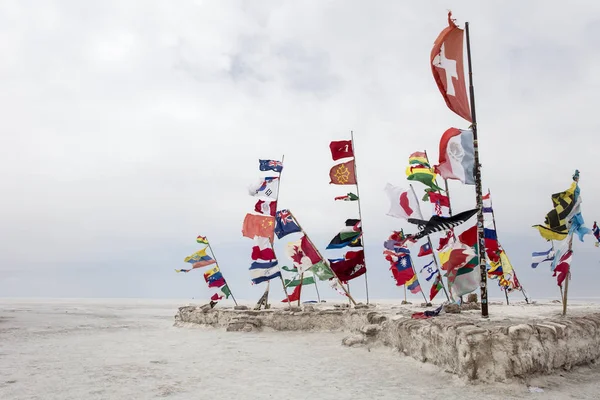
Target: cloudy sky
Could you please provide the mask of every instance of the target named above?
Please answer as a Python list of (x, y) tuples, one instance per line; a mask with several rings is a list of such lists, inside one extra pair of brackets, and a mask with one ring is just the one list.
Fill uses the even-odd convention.
[[(248, 270), (252, 241), (241, 236), (241, 222), (255, 202), (246, 189), (260, 175), (257, 158), (285, 159), (279, 206), (290, 208), (322, 251), (347, 218), (358, 216), (356, 203), (335, 203), (332, 197), (347, 193), (347, 187), (329, 185), (329, 141), (347, 139), (354, 130), (371, 298), (402, 297), (381, 254), (382, 244), (392, 229), (415, 230), (401, 220), (386, 216), (388, 201), (383, 191), (385, 184), (407, 185), (404, 172), (409, 153), (426, 149), (436, 161), (440, 135), (449, 127), (467, 128), (466, 123), (447, 109), (430, 73), (429, 56), (434, 39), (445, 26), (448, 8), (460, 24), (470, 21), (484, 188), (491, 188), (500, 238), (529, 294), (535, 298), (556, 296), (558, 290), (547, 265), (531, 270), (530, 252), (546, 250), (548, 245), (531, 226), (541, 222), (551, 206), (550, 195), (569, 187), (574, 169), (580, 169), (584, 217), (588, 226), (600, 218), (596, 135), (600, 128), (598, 118), (600, 3), (581, 1), (551, 4), (547, 1), (466, 2), (314, 1), (42, 1), (7, 0), (0, 3), (0, 105), (3, 109), (0, 154), (0, 296), (113, 297), (205, 297), (209, 293), (199, 271), (177, 275), (173, 269), (187, 266), (182, 259), (199, 248), (194, 239), (200, 234), (208, 236), (234, 295), (241, 299), (257, 299), (264, 288), (250, 285)], [(576, 242), (570, 294), (583, 297), (596, 295), (600, 273), (600, 252), (589, 235), (584, 243)], [(450, 182), (454, 210), (474, 208), (474, 188)], [(351, 288), (358, 298), (365, 296), (361, 277)], [(321, 292), (332, 299), (337, 295), (323, 285)], [(492, 281), (490, 297), (502, 295)], [(281, 287), (274, 288), (274, 299), (282, 296)], [(275, 247), (282, 249), (290, 235)]]

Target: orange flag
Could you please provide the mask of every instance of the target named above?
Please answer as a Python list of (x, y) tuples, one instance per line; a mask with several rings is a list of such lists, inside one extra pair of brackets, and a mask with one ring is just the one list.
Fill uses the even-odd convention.
[(346, 162), (338, 164), (332, 167), (329, 174), (330, 176), (330, 184), (347, 185), (356, 184), (354, 161), (355, 160), (351, 160)]
[(430, 57), (432, 72), (437, 85), (448, 107), (454, 112), (466, 120), (472, 123), (469, 101), (467, 94), (464, 74), (463, 55), (463, 43), (464, 31), (457, 26), (451, 18), (451, 11), (448, 14), (448, 26), (441, 32), (435, 41)]
[(270, 238), (271, 242), (273, 242), (274, 238), (275, 217), (271, 216), (257, 215), (248, 213), (245, 217), (243, 224), (242, 233), (244, 237), (253, 238), (257, 236)]

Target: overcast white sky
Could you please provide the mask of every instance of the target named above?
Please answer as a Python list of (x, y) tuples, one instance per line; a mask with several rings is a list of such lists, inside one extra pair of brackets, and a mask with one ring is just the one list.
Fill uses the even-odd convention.
[[(600, 3), (589, 1), (553, 2), (549, 1), (444, 1), (410, 2), (372, 1), (41, 1), (7, 0), (0, 2), (0, 104), (2, 111), (0, 158), (0, 296), (197, 297), (209, 295), (200, 271), (176, 275), (173, 269), (184, 267), (183, 258), (199, 248), (194, 239), (199, 234), (209, 236), (226, 279), (237, 298), (257, 299), (264, 288), (250, 286), (248, 270), (252, 241), (241, 236), (241, 222), (256, 202), (246, 191), (259, 175), (257, 158), (285, 159), (279, 206), (291, 209), (322, 251), (347, 218), (358, 217), (356, 203), (335, 203), (332, 197), (347, 193), (346, 187), (328, 185), (329, 141), (344, 139), (354, 130), (371, 298), (401, 297), (380, 251), (391, 229), (412, 228), (400, 220), (388, 217), (384, 184), (408, 185), (404, 173), (409, 153), (425, 149), (437, 160), (439, 136), (449, 127), (467, 128), (467, 124), (447, 109), (430, 73), (429, 55), (435, 37), (445, 26), (449, 7), (460, 25), (471, 22), (473, 62), (484, 186), (491, 188), (500, 238), (531, 297), (553, 296), (559, 292), (546, 264), (531, 271), (530, 252), (549, 248), (530, 225), (540, 223), (551, 206), (550, 195), (569, 187), (574, 169), (580, 169), (584, 219), (590, 228), (598, 214), (598, 123)], [(575, 242), (571, 296), (596, 296), (600, 271), (600, 252), (589, 235), (585, 243)], [(452, 181), (451, 190), (454, 210), (474, 208), (474, 189)], [(352, 288), (357, 297), (363, 296), (361, 277)], [(321, 291), (331, 298), (337, 295), (323, 285)], [(492, 282), (490, 296), (502, 295)]]

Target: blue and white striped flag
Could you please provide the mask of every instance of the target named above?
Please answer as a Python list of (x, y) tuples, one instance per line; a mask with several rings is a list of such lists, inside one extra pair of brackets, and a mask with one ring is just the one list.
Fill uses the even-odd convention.
[(427, 275), (428, 273), (429, 275), (426, 279), (426, 281), (430, 281), (438, 272), (438, 271), (437, 267), (434, 271), (434, 267), (432, 267), (432, 264), (435, 262), (433, 261), (431, 261), (431, 262), (423, 267), (420, 271), (420, 273), (423, 273), (423, 271), (426, 271)]
[(553, 260), (555, 254), (553, 249), (552, 248), (547, 251), (543, 252), (533, 252), (532, 255), (532, 262), (531, 266), (532, 268), (536, 268), (540, 263)]

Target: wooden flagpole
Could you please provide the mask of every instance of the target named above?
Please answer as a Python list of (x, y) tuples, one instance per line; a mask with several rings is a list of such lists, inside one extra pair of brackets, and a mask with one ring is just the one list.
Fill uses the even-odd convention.
[[(565, 279), (565, 285), (563, 301), (563, 311), (562, 316), (566, 316), (567, 309), (568, 291), (569, 282), (571, 274), (570, 270), (571, 268), (570, 262), (569, 262), (567, 271), (567, 275)], [(570, 235), (568, 245), (568, 251), (572, 251), (572, 245), (574, 232), (573, 231)]]
[[(366, 249), (365, 245), (364, 234), (364, 227), (362, 218), (361, 205), (361, 199), (360, 195), (357, 175), (356, 154), (355, 144), (354, 139), (353, 132), (351, 129), (351, 137), (352, 149), (354, 157), (354, 178), (355, 178), (358, 201), (358, 205), (359, 217), (361, 225), (361, 233), (362, 239), (363, 249)], [(365, 254), (365, 272), (364, 276), (365, 280), (366, 298), (366, 304), (369, 304), (369, 300), (368, 281), (367, 277), (368, 271), (366, 263), (366, 251)]]
[[(440, 281), (442, 285), (443, 289), (448, 301), (450, 300), (450, 298), (446, 289), (446, 288), (443, 283), (443, 279), (436, 256), (434, 251), (433, 246), (430, 235), (427, 235), (427, 240), (432, 252), (433, 261), (434, 261)], [(411, 183), (410, 187), (415, 198), (416, 198), (416, 193)], [(420, 203), (417, 203), (419, 208), (419, 212), (420, 210)], [(417, 201), (419, 202), (418, 198)]]
[[(279, 173), (279, 180), (277, 188), (276, 199), (277, 204), (278, 206), (279, 198), (279, 193), (281, 185), (281, 179), (282, 173), (284, 166), (283, 167), (284, 159), (284, 155), (283, 153), (281, 160), (282, 168), (280, 172)], [(280, 272), (280, 278), (284, 292), (288, 301), (288, 304), (291, 308), (291, 304), (285, 283), (282, 276), (281, 271), (279, 264), (278, 263), (278, 268)], [(273, 241), (271, 241), (271, 246), (274, 253), (275, 253), (274, 247), (273, 245)], [(276, 218), (275, 216), (275, 220), (276, 222)], [(276, 209), (278, 208), (277, 206)]]
[[(413, 261), (411, 256), (409, 253), (409, 258), (413, 272), (418, 282), (418, 276), (416, 270), (415, 270)], [(420, 291), (422, 294), (424, 298), (426, 304), (429, 303), (421, 287), (419, 282)], [(406, 289), (406, 283), (405, 286), (405, 291)], [(406, 296), (406, 291), (405, 294)]]
[[(213, 251), (209, 241), (207, 237), (206, 239), (208, 247), (217, 266), (219, 266), (218, 260), (216, 258), (214, 251)], [(224, 279), (226, 285), (228, 286), (231, 296), (236, 306), (238, 305), (238, 304), (231, 290), (231, 289), (227, 283), (227, 282), (223, 276), (223, 280)], [(220, 266), (219, 269), (220, 271)]]
[[(447, 278), (448, 286), (448, 292), (443, 282), (443, 278), (439, 269), (438, 262), (436, 258), (434, 248), (431, 240), (430, 235), (427, 235), (430, 246), (432, 250), (432, 254), (437, 268), (438, 268), (438, 274), (440, 278), (440, 282), (444, 290), (447, 300), (455, 302), (450, 289), (449, 281)], [(452, 212), (450, 196), (448, 186), (447, 180), (444, 179), (446, 195), (448, 198), (448, 203), (449, 215), (452, 216)], [(428, 157), (427, 150), (424, 150), (425, 157), (428, 164), (432, 166)], [(439, 187), (437, 184), (437, 177), (435, 180), (435, 184)], [(437, 192), (441, 194), (441, 190)], [(453, 234), (454, 241), (456, 239)], [(414, 194), (414, 188), (413, 191)]]
[[(288, 211), (296, 224), (320, 257), (323, 262), (329, 267), (329, 264), (318, 249), (314, 244), (310, 238), (306, 233), (295, 217), (289, 209)], [(349, 292), (344, 286), (341, 281), (338, 277), (336, 273), (330, 268), (331, 272), (332, 272), (334, 276), (337, 280), (339, 284), (342, 288), (351, 302), (356, 305), (355, 301), (352, 297)]]
[[(492, 218), (493, 222), (494, 230), (497, 236), (498, 234), (495, 219), (495, 215), (492, 198), (491, 196), (491, 192), (488, 188), (488, 193), (490, 196), (490, 206), (492, 210), (491, 215), (492, 213)], [(526, 302), (529, 303), (529, 301), (524, 291), (524, 289), (522, 285), (521, 284), (521, 289), (524, 295)], [(508, 306), (509, 304), (508, 292), (505, 288), (505, 295), (507, 303)], [(514, 266), (512, 266), (513, 272), (514, 280), (516, 277), (516, 273), (514, 270)], [(502, 264), (502, 260), (500, 257), (500, 264), (503, 269), (503, 274), (504, 272), (504, 267)], [(508, 255), (505, 253), (506, 258), (508, 259)]]
[(300, 286), (298, 295), (297, 306), (299, 307), (301, 303), (301, 295), (303, 283), (304, 272), (303, 271), (300, 275)]
[(479, 159), (478, 131), (477, 127), (475, 101), (470, 43), (469, 21), (465, 23), (467, 47), (468, 68), (469, 82), (470, 103), (472, 124), (471, 126), (473, 134), (474, 158), (475, 167), (474, 172), (476, 192), (476, 202), (478, 211), (477, 216), (477, 221), (479, 261), (481, 280), (480, 286), (481, 292), (481, 312), (482, 318), (489, 318), (488, 305), (487, 280), (487, 272), (485, 256), (484, 223), (482, 193), (481, 165)]

